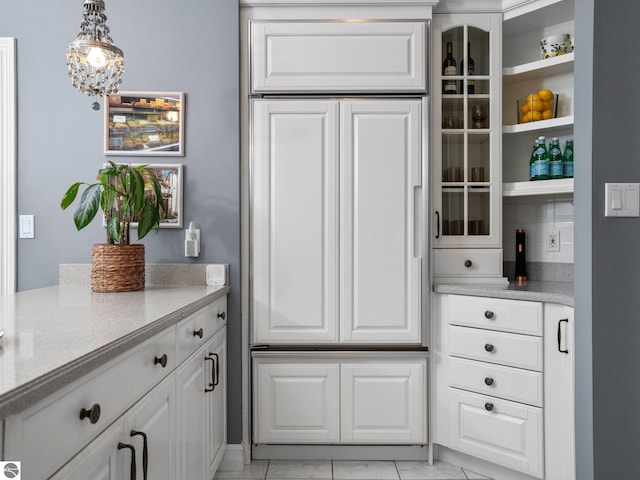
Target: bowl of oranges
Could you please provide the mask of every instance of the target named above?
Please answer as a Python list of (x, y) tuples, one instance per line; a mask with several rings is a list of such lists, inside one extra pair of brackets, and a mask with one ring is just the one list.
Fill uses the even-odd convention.
[(535, 121), (546, 120), (556, 118), (558, 103), (558, 95), (548, 89), (542, 89), (535, 93), (530, 93), (525, 97), (517, 100), (517, 113), (518, 123), (527, 123)]

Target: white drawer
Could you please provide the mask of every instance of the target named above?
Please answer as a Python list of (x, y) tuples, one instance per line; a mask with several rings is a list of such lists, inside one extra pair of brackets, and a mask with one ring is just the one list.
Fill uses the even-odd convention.
[(502, 277), (503, 264), (502, 253), (502, 249), (435, 249), (433, 253), (433, 275), (439, 277), (472, 277), (476, 276), (481, 277)]
[[(175, 327), (171, 327), (163, 333), (147, 341), (100, 370), (100, 374), (91, 373), (66, 389), (64, 394), (52, 396), (18, 414), (7, 418), (5, 424), (6, 434), (9, 441), (5, 442), (4, 458), (21, 461), (25, 478), (47, 478), (87, 444), (133, 404), (176, 367), (175, 348)], [(96, 422), (92, 424), (90, 418), (80, 419), (81, 409), (90, 410), (95, 405), (99, 405), (100, 413)], [(167, 361), (164, 369), (160, 361), (165, 353)]]
[(451, 412), (450, 425), (451, 447), (462, 452), (468, 453), (505, 466), (541, 478), (543, 474), (543, 420), (542, 409), (530, 406), (450, 388), (449, 397)]
[(182, 362), (204, 344), (221, 328), (226, 324), (227, 315), (226, 302), (226, 296), (217, 300), (213, 303), (181, 321), (178, 325), (177, 330), (177, 350), (178, 364)]
[(541, 337), (514, 334), (466, 327), (455, 326), (449, 325), (450, 339), (450, 355), (538, 371), (543, 371), (543, 342)]
[(542, 407), (543, 403), (543, 373), (532, 371), (454, 357), (449, 357), (449, 386), (502, 398), (535, 406)]
[(541, 336), (543, 329), (543, 304), (535, 302), (478, 297), (452, 295), (448, 296), (448, 320), (450, 324), (473, 326), (487, 329)]

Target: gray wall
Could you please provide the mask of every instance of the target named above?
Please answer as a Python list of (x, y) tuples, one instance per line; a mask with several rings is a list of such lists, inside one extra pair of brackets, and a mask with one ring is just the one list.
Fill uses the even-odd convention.
[[(200, 226), (202, 239), (201, 255), (196, 263), (231, 263), (231, 287), (228, 337), (229, 443), (241, 442), (241, 350), (239, 277), (240, 251), (238, 76), (238, 0), (107, 0), (106, 11), (113, 41), (124, 51), (126, 72), (121, 90), (148, 91), (181, 91), (186, 93), (185, 157), (109, 157), (118, 161), (168, 163), (183, 163), (185, 168), (184, 217)], [(59, 203), (67, 187), (77, 180), (92, 181), (101, 165), (107, 158), (103, 153), (103, 111), (95, 112), (90, 107), (92, 100), (74, 90), (67, 75), (64, 49), (79, 31), (83, 0), (10, 0), (0, 5), (0, 36), (17, 37), (18, 86), (18, 214), (35, 214), (35, 240), (18, 240), (18, 289), (23, 290), (56, 284), (59, 263), (89, 263), (91, 244), (104, 242), (104, 230), (98, 222), (76, 233), (71, 211), (60, 211)], [(184, 257), (184, 234), (182, 230), (163, 229), (144, 238), (148, 263), (175, 263), (194, 261)]]
[[(640, 301), (638, 276), (640, 260), (637, 247), (640, 236), (640, 218), (604, 218), (604, 182), (640, 182), (640, 164), (637, 157), (636, 93), (640, 82), (640, 64), (636, 58), (636, 52), (640, 6), (635, 0), (581, 0), (575, 3), (586, 35), (592, 14), (593, 38), (592, 71), (584, 71), (577, 52), (576, 95), (578, 138), (576, 149), (576, 239), (582, 239), (582, 244), (576, 257), (576, 311), (577, 347), (577, 433), (579, 450), (589, 448), (588, 428), (591, 418), (591, 400), (587, 375), (592, 367), (593, 452), (578, 450), (580, 479), (638, 478), (637, 466), (640, 438), (640, 351), (638, 344), (640, 337)], [(589, 476), (588, 456), (593, 455), (593, 476)], [(576, 33), (578, 53), (583, 39)], [(586, 84), (592, 72), (592, 86)], [(583, 142), (586, 149), (582, 155)]]

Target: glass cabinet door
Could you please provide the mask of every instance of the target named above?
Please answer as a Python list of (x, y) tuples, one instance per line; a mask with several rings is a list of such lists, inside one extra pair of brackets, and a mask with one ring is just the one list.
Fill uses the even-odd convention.
[(434, 164), (437, 169), (434, 173), (434, 194), (436, 246), (479, 246), (500, 244), (500, 205), (499, 130), (501, 126), (499, 98), (495, 91), (499, 86), (500, 73), (496, 66), (496, 47), (491, 44), (496, 41), (492, 32), (492, 15), (440, 15), (435, 21), (434, 53), (434, 76), (436, 88), (434, 95)]

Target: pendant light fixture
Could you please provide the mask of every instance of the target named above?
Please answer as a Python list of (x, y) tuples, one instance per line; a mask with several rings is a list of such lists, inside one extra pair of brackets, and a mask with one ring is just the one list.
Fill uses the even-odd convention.
[[(121, 77), (124, 71), (124, 59), (122, 50), (115, 46), (109, 34), (109, 29), (106, 24), (105, 5), (104, 0), (85, 0), (83, 17), (77, 38), (67, 45), (66, 52), (68, 71), (74, 87), (90, 96), (107, 96), (116, 93), (122, 81)], [(99, 105), (96, 101), (92, 107), (99, 110)]]

